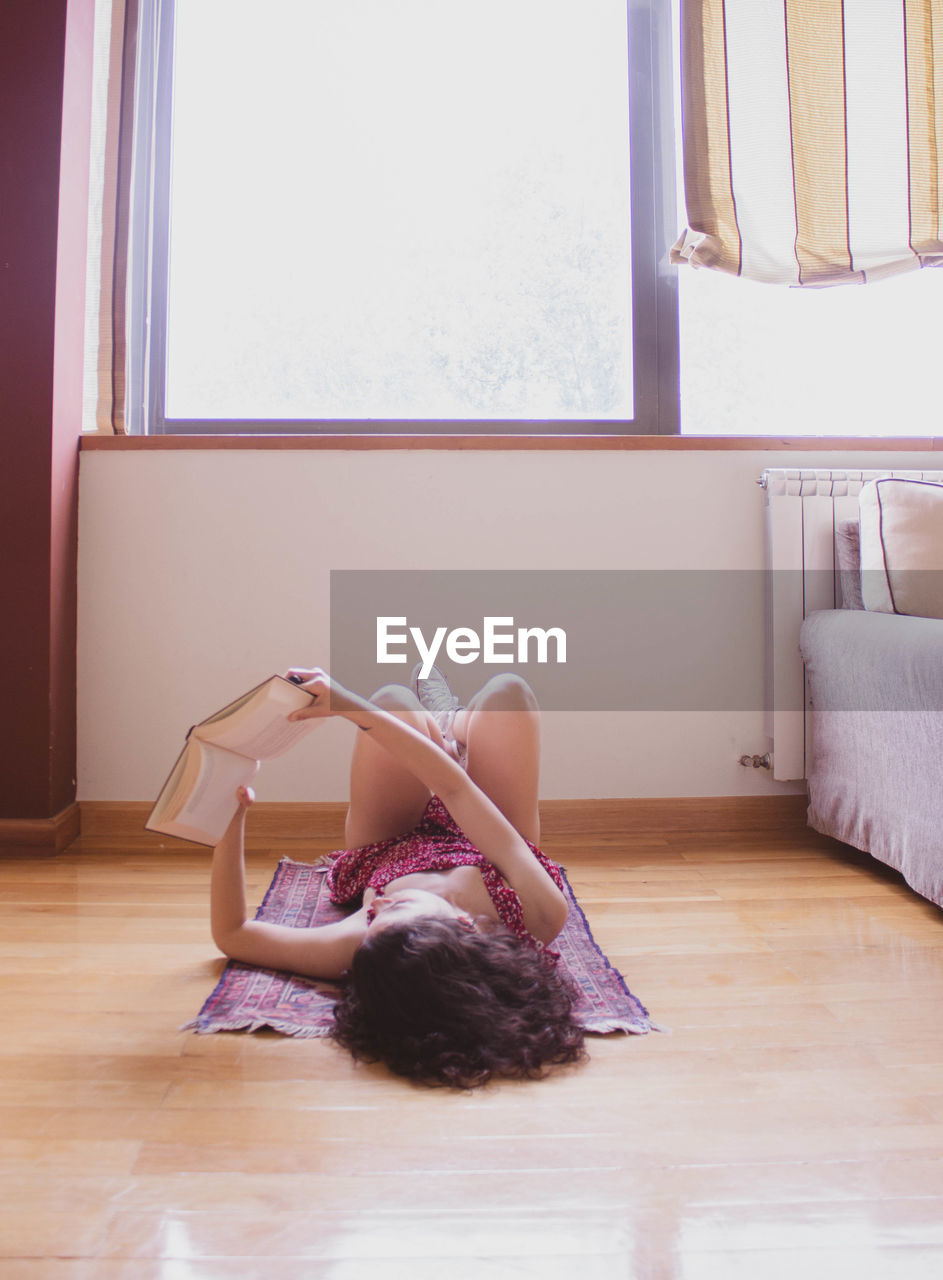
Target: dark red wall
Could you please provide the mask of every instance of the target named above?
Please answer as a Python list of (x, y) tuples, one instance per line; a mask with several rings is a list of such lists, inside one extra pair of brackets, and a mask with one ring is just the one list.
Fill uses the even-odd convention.
[[(91, 54), (91, 0), (74, 0), (68, 35), (73, 116), (66, 116), (67, 157), (63, 198), (64, 249), (59, 255), (60, 175), (68, 6), (66, 0), (4, 0), (0, 13), (0, 523), (0, 818), (49, 818), (68, 806), (75, 796), (75, 612), (78, 437), (81, 425), (81, 315), (84, 309), (84, 279), (80, 263), (87, 204), (87, 79)], [(56, 311), (57, 263), (60, 259), (60, 311)]]

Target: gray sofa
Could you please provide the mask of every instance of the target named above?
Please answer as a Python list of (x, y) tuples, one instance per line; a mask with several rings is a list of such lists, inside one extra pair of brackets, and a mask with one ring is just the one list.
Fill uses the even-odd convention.
[(811, 701), (811, 757), (807, 766), (810, 826), (866, 852), (899, 871), (914, 890), (938, 905), (943, 905), (943, 620), (872, 612), (853, 607), (812, 613), (803, 623), (799, 637)]

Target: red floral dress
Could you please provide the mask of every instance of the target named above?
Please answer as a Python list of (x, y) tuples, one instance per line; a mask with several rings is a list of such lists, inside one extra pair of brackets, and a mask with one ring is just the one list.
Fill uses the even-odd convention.
[[(437, 797), (432, 797), (418, 825), (410, 832), (359, 848), (338, 852), (328, 872), (328, 883), (333, 903), (340, 905), (358, 905), (367, 887), (381, 893), (391, 881), (411, 873), (443, 871), (465, 864), (478, 867), (500, 920), (518, 938), (542, 949), (542, 945), (529, 933), (524, 924), (522, 907), (518, 894), (503, 878), (498, 870), (468, 839)], [(563, 890), (563, 881), (557, 865), (528, 840), (529, 848), (557, 885)]]

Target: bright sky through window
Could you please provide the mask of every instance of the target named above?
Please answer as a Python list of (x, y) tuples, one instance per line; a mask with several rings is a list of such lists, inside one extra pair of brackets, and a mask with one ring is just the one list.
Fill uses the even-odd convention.
[(623, 0), (476, 0), (474, 6), (433, 0), (176, 0), (166, 411), (169, 417), (345, 419), (629, 419), (633, 415), (626, 6)]
[(939, 376), (940, 316), (943, 306), (943, 268), (927, 268), (865, 285), (843, 285), (825, 289), (799, 289), (751, 282), (718, 273), (682, 267), (679, 274), (682, 360), (682, 431), (695, 435), (846, 436), (940, 436)]

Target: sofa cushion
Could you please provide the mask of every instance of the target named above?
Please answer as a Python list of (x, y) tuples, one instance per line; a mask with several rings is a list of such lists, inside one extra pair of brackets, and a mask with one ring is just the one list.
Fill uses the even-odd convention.
[(860, 531), (858, 519), (839, 522), (835, 530), (835, 545), (841, 591), (842, 608), (860, 610), (864, 608), (861, 590)]
[(943, 619), (943, 485), (926, 481), (883, 478), (864, 484), (859, 497), (862, 602), (867, 610)]

